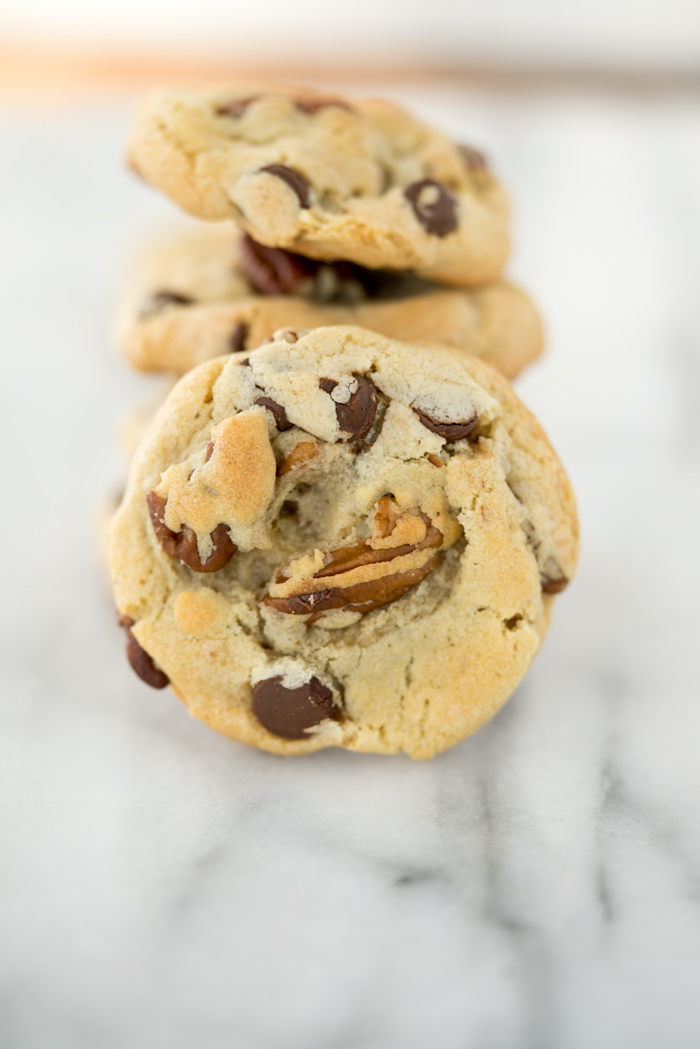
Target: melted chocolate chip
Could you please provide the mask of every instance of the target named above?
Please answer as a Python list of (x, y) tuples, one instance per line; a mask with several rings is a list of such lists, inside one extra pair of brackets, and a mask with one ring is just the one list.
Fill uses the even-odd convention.
[(283, 686), (283, 679), (280, 675), (260, 681), (253, 689), (252, 709), (253, 713), (267, 731), (281, 738), (295, 740), (308, 738), (307, 730), (329, 718), (337, 716), (338, 712), (334, 705), (333, 693), (315, 677), (296, 689), (290, 689)]
[(228, 344), (231, 353), (238, 353), (244, 351), (249, 328), (247, 324), (243, 323), (238, 323), (234, 328), (229, 337)]
[(253, 402), (257, 405), (261, 405), (269, 410), (273, 415), (278, 431), (285, 431), (292, 428), (293, 424), (289, 421), (284, 408), (272, 399), (266, 396), (260, 396)]
[[(357, 388), (346, 403), (334, 402), (339, 429), (347, 435), (346, 441), (360, 441), (367, 435), (371, 428), (376, 415), (379, 398), (377, 388), (371, 380), (364, 376), (356, 374)], [(338, 384), (335, 380), (323, 377), (319, 379), (319, 387), (330, 395)]]
[(244, 113), (248, 106), (261, 97), (259, 94), (233, 100), (218, 105), (215, 109), (215, 113), (220, 116), (224, 116), (232, 118), (238, 118)]
[(165, 673), (156, 666), (152, 658), (140, 645), (133, 635), (131, 628), (136, 622), (131, 617), (119, 615), (118, 624), (126, 630), (127, 638), (126, 651), (128, 660), (135, 673), (148, 685), (157, 689), (164, 689), (169, 683), (169, 679)]
[(561, 577), (552, 579), (546, 576), (541, 576), (541, 585), (543, 592), (551, 594), (557, 594), (564, 590), (568, 584), (569, 580), (565, 577)]
[(144, 306), (141, 312), (142, 318), (156, 313), (170, 305), (179, 305), (186, 306), (191, 305), (196, 301), (192, 297), (181, 293), (169, 290), (160, 290), (152, 295)]
[(458, 145), (457, 148), (462, 158), (470, 170), (474, 172), (484, 173), (488, 171), (488, 163), (483, 153), (469, 146), (463, 145)]
[(277, 177), (286, 183), (295, 193), (299, 201), (300, 206), (305, 209), (310, 206), (310, 184), (304, 175), (295, 169), (283, 164), (274, 164), (261, 168), (261, 172), (269, 173)]
[(212, 572), (217, 571), (226, 565), (238, 548), (232, 541), (227, 526), (221, 523), (210, 533), (213, 549), (206, 561), (202, 562), (199, 554), (196, 533), (186, 525), (178, 532), (171, 531), (165, 524), (164, 517), (167, 500), (152, 490), (146, 498), (152, 525), (157, 538), (163, 550), (168, 556), (176, 558), (196, 572)]
[(242, 239), (240, 245), (240, 263), (243, 273), (256, 291), (264, 295), (275, 295), (290, 294), (298, 290), (299, 286), (315, 272), (318, 264), (282, 249), (268, 247), (260, 244), (246, 234)]
[(312, 115), (324, 108), (331, 107), (340, 108), (353, 113), (354, 109), (345, 101), (341, 99), (330, 97), (310, 97), (308, 98), (299, 98), (295, 100), (296, 107), (301, 111), (307, 114)]
[(449, 442), (455, 442), (468, 436), (478, 423), (478, 417), (475, 413), (470, 419), (456, 422), (445, 422), (435, 419), (414, 405), (413, 410), (418, 416), (421, 422), (426, 428), (442, 437)]
[(456, 229), (458, 224), (456, 210), (456, 201), (441, 183), (432, 179), (424, 179), (411, 184), (404, 189), (404, 195), (411, 205), (417, 219), (428, 233), (440, 237), (444, 237)]

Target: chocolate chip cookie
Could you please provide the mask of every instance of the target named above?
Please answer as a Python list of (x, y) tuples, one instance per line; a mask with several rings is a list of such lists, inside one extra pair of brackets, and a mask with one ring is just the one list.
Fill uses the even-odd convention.
[(542, 352), (542, 324), (529, 298), (510, 283), (498, 281), (479, 289), (446, 290), (411, 275), (369, 270), (350, 263), (322, 263), (273, 248), (266, 248), (221, 223), (172, 238), (152, 249), (134, 273), (114, 330), (117, 344), (134, 366), (144, 371), (169, 370), (181, 373), (212, 357), (256, 347), (281, 327), (310, 328), (335, 324), (355, 324), (401, 340), (446, 344), (487, 361), (511, 379)]
[(246, 83), (210, 90), (163, 90), (146, 99), (138, 109), (128, 148), (131, 167), (192, 215), (209, 220), (233, 219), (259, 243), (321, 260), (346, 260), (374, 269), (413, 270), (426, 279), (461, 286), (489, 283), (499, 277), (509, 251), (507, 200), (482, 155), (421, 124), (395, 105), (380, 100), (350, 101), (305, 89)]
[(281, 754), (305, 753), (327, 746), (427, 758), (466, 737), (492, 716), (512, 693), (544, 638), (554, 597), (573, 576), (577, 554), (577, 512), (568, 479), (539, 425), (496, 371), (476, 358), (458, 358), (445, 349), (403, 344), (355, 327), (338, 326), (298, 335), (291, 330), (244, 357), (227, 355), (204, 363), (180, 380), (154, 421), (132, 464), (125, 497), (112, 525), (110, 543), (115, 595), (132, 667), (149, 685), (170, 686), (195, 716), (232, 738)]

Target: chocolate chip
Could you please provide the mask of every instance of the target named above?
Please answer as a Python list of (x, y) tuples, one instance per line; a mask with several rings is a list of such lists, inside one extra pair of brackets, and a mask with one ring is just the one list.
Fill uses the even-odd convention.
[(219, 105), (215, 108), (215, 113), (220, 116), (224, 116), (232, 118), (238, 118), (244, 113), (248, 106), (261, 97), (260, 95), (253, 95), (242, 98), (234, 99)]
[(488, 163), (484, 154), (470, 146), (462, 145), (458, 145), (457, 149), (469, 169), (474, 172), (484, 173), (488, 171)]
[(253, 402), (257, 405), (261, 405), (269, 410), (273, 415), (278, 431), (285, 431), (292, 428), (293, 424), (289, 421), (284, 408), (272, 399), (266, 396), (260, 396)]
[(569, 580), (563, 576), (554, 579), (546, 576), (541, 576), (541, 585), (543, 592), (551, 594), (557, 594), (564, 590), (568, 584)]
[(249, 328), (247, 324), (243, 323), (238, 323), (234, 328), (229, 337), (229, 348), (231, 353), (238, 353), (244, 351)]
[(299, 98), (295, 100), (295, 104), (298, 109), (306, 114), (313, 115), (321, 109), (328, 107), (336, 107), (351, 112), (355, 110), (345, 101), (341, 99), (329, 97), (308, 98)]
[(212, 572), (217, 571), (226, 565), (238, 548), (232, 541), (227, 526), (221, 523), (210, 533), (213, 549), (206, 561), (202, 562), (199, 554), (196, 533), (185, 525), (178, 533), (171, 530), (163, 523), (167, 499), (158, 495), (154, 490), (147, 495), (147, 504), (152, 525), (157, 538), (163, 550), (168, 556), (176, 558), (196, 572)]
[(128, 660), (133, 670), (144, 682), (154, 688), (159, 689), (165, 688), (169, 683), (169, 679), (165, 673), (156, 666), (151, 656), (142, 648), (133, 635), (131, 628), (136, 622), (130, 617), (120, 615), (118, 619), (119, 625), (126, 630), (127, 638), (126, 651)]
[(404, 195), (411, 205), (418, 221), (422, 224), (428, 233), (440, 237), (446, 236), (457, 228), (456, 201), (441, 183), (432, 179), (424, 179), (411, 184), (404, 189)]
[[(365, 376), (355, 374), (357, 389), (346, 403), (334, 402), (339, 429), (346, 435), (345, 441), (360, 441), (367, 435), (371, 428), (377, 411), (378, 401), (378, 391), (373, 382)], [(319, 387), (330, 395), (338, 384), (335, 380), (323, 377), (319, 379)]]
[(265, 295), (276, 295), (291, 294), (298, 290), (300, 285), (312, 275), (318, 264), (282, 249), (267, 247), (258, 243), (247, 234), (242, 237), (240, 245), (240, 266), (245, 276), (256, 291)]
[(327, 719), (338, 715), (337, 709), (334, 705), (333, 693), (315, 677), (298, 688), (290, 689), (283, 686), (283, 678), (279, 675), (259, 682), (253, 689), (252, 710), (254, 715), (269, 732), (281, 738), (295, 740), (308, 738), (307, 730)]
[(267, 172), (277, 177), (286, 183), (295, 193), (299, 201), (300, 206), (305, 209), (310, 206), (310, 195), (309, 197), (310, 184), (304, 175), (295, 169), (283, 164), (273, 164), (262, 168), (260, 172)]
[(192, 297), (181, 293), (169, 290), (160, 290), (152, 295), (141, 310), (141, 316), (146, 317), (156, 313), (170, 305), (181, 305), (186, 306), (191, 305), (196, 301)]
[(456, 422), (445, 422), (435, 419), (414, 405), (413, 410), (418, 416), (422, 424), (431, 431), (439, 435), (449, 442), (455, 442), (468, 436), (478, 423), (478, 417), (475, 413), (470, 419)]

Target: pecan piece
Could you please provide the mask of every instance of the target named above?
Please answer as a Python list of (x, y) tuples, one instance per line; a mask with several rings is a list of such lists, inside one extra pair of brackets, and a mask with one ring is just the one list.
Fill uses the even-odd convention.
[(428, 516), (417, 508), (412, 511), (400, 511), (390, 496), (378, 501), (371, 538), (325, 554), (324, 564), (309, 576), (295, 575), (295, 563), (278, 571), (263, 604), (284, 614), (309, 616), (307, 623), (312, 624), (322, 618), (324, 613), (338, 610), (365, 613), (397, 600), (417, 585), (438, 566), (441, 556), (441, 548), (453, 541), (446, 542), (444, 534), (433, 524)]
[(202, 562), (199, 553), (196, 533), (186, 525), (178, 532), (174, 532), (166, 526), (164, 521), (167, 499), (152, 491), (147, 495), (147, 504), (152, 525), (157, 538), (166, 554), (181, 561), (193, 570), (199, 572), (210, 572), (219, 571), (231, 558), (238, 548), (233, 544), (227, 526), (221, 523), (210, 533), (213, 549), (206, 561)]
[(333, 693), (314, 676), (306, 683), (295, 689), (286, 688), (282, 683), (283, 679), (280, 674), (260, 682), (253, 687), (252, 711), (260, 723), (271, 733), (285, 739), (308, 739), (308, 730), (326, 719), (338, 717), (339, 712), (334, 703)]
[(276, 472), (278, 477), (283, 476), (289, 472), (298, 471), (316, 458), (318, 454), (318, 446), (315, 442), (309, 441), (301, 441), (292, 449), (284, 459), (279, 462)]

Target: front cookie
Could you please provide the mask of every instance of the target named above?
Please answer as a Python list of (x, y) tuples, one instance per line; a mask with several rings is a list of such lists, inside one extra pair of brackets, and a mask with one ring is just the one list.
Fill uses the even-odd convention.
[(306, 329), (339, 324), (354, 324), (406, 342), (441, 343), (487, 361), (511, 379), (542, 352), (542, 325), (530, 298), (509, 282), (498, 281), (478, 289), (446, 290), (409, 275), (383, 273), (345, 264), (319, 264), (277, 249), (264, 249), (222, 223), (163, 242), (144, 257), (121, 307), (115, 329), (116, 343), (134, 366), (145, 371), (167, 370), (184, 373), (204, 361), (229, 352), (244, 352), (257, 346), (281, 328)]
[(370, 100), (354, 102), (307, 90), (246, 83), (209, 91), (167, 90), (148, 97), (140, 106), (128, 146), (132, 168), (192, 215), (211, 220), (233, 219), (258, 242), (322, 260), (348, 260), (375, 269), (413, 270), (427, 279), (460, 286), (488, 283), (500, 275), (509, 251), (506, 198), (478, 151), (458, 146), (388, 102)]
[(302, 753), (332, 745), (356, 750), (429, 757), (469, 734), (495, 713), (519, 682), (545, 634), (551, 602), (573, 574), (577, 552), (576, 513), (570, 486), (544, 434), (501, 377), (479, 360), (460, 361), (443, 349), (407, 346), (357, 328), (336, 326), (273, 342), (242, 359), (228, 357), (205, 363), (179, 382), (155, 421), (132, 466), (127, 492), (111, 529), (111, 559), (117, 606), (127, 628), (131, 666), (158, 687), (164, 674), (194, 715), (231, 737), (277, 753)]

